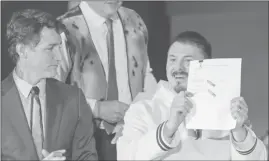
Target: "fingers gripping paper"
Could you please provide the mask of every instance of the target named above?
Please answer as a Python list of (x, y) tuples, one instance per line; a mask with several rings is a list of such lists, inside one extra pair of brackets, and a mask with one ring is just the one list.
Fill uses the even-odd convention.
[(190, 62), (188, 82), (187, 91), (188, 91), (194, 94), (193, 98), (194, 108), (195, 113), (192, 113), (192, 116), (186, 120), (186, 127), (189, 129), (200, 129), (223, 130), (229, 130), (235, 128), (236, 124), (236, 120), (232, 119), (230, 108), (230, 103), (233, 98), (240, 96), (241, 78), (241, 66), (242, 58), (231, 58), (229, 59), (208, 59), (201, 61), (192, 61)]

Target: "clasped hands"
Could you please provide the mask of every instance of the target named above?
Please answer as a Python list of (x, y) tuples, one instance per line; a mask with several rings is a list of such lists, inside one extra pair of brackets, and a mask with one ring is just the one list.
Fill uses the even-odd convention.
[(115, 135), (111, 142), (111, 144), (116, 144), (116, 143), (118, 139), (122, 134), (123, 126), (124, 125), (123, 121), (125, 114), (129, 107), (129, 105), (119, 101), (114, 100), (112, 101), (100, 101), (98, 106), (98, 117), (103, 120), (109, 123), (113, 123), (111, 124), (117, 123), (117, 124), (114, 130)]
[(62, 155), (67, 151), (63, 149), (61, 150), (54, 151), (50, 153), (46, 150), (44, 149), (43, 148), (42, 153), (44, 159), (41, 160), (44, 161), (48, 161), (53, 160), (62, 161), (66, 160), (66, 157)]

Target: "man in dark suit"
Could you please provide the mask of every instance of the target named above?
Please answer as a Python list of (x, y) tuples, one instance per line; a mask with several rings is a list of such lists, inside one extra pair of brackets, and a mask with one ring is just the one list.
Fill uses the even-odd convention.
[(52, 78), (56, 75), (62, 49), (61, 38), (59, 34), (59, 23), (49, 14), (39, 10), (29, 9), (14, 13), (7, 27), (7, 37), (10, 43), (9, 54), (16, 64), (16, 66), (13, 71), (1, 84), (1, 94), (2, 98), (1, 113), (1, 138), (2, 142), (1, 149), (1, 154), (2, 160), (97, 160), (97, 153), (96, 152), (91, 108), (87, 104), (83, 92), (78, 88), (60, 82)]

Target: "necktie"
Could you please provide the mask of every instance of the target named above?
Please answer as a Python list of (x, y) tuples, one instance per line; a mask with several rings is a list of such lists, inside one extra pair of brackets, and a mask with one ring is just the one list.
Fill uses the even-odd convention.
[(108, 30), (107, 37), (108, 55), (109, 70), (108, 73), (108, 83), (107, 96), (107, 100), (118, 100), (118, 91), (116, 75), (115, 63), (114, 44), (113, 30), (112, 25), (112, 20), (110, 19), (109, 18), (106, 22), (106, 23)]
[(36, 148), (37, 153), (40, 159), (42, 159), (42, 153), (41, 153), (43, 145), (44, 139), (43, 131), (42, 114), (41, 106), (39, 96), (39, 88), (35, 86), (34, 86), (31, 91), (31, 119), (30, 124), (32, 135)]
[[(114, 45), (113, 28), (112, 23), (113, 23), (111, 19), (107, 19), (106, 23), (108, 31), (107, 35), (106, 39), (107, 38), (108, 56), (108, 68), (109, 66), (108, 75), (107, 93), (106, 96), (107, 100), (118, 100), (118, 89), (116, 75), (115, 62)], [(104, 121), (103, 124), (105, 128), (108, 133), (112, 133), (114, 128), (114, 125)]]

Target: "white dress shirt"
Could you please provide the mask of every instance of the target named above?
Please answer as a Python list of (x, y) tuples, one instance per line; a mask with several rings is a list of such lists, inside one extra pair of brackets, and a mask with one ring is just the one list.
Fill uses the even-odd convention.
[[(112, 18), (113, 22), (114, 47), (115, 51), (115, 63), (117, 83), (118, 87), (119, 101), (128, 104), (132, 101), (131, 96), (128, 79), (127, 55), (126, 50), (125, 38), (121, 21), (118, 16), (114, 16), (116, 17)], [(106, 19), (100, 16), (94, 11), (92, 10), (86, 2), (82, 1), (79, 6), (85, 18), (87, 24), (89, 28), (92, 39), (100, 58), (105, 71), (106, 79), (108, 81), (108, 57), (107, 40), (106, 38), (108, 31), (106, 23)], [(95, 106), (96, 100), (87, 97), (87, 101), (93, 109)]]
[[(124, 119), (125, 124), (123, 129), (122, 136), (118, 139), (117, 146), (117, 159), (120, 160), (196, 160), (266, 160), (267, 155), (264, 144), (257, 138), (255, 134), (250, 128), (246, 127), (247, 131), (247, 138), (242, 142), (236, 142), (231, 135), (229, 138), (230, 132), (225, 131), (221, 134), (227, 134), (225, 135), (214, 136), (215, 139), (209, 139), (214, 137), (203, 136), (198, 141), (185, 127), (183, 122), (173, 136), (171, 144), (167, 143), (163, 134), (163, 128), (170, 115), (170, 109), (175, 93), (169, 85), (168, 82), (160, 81), (157, 89), (155, 93), (151, 94), (153, 96), (146, 96), (146, 99), (140, 98), (136, 103), (132, 104), (126, 113)], [(225, 140), (223, 136), (231, 139)]]
[[(13, 73), (13, 75), (14, 81), (19, 92), (19, 93), (24, 111), (27, 119), (28, 125), (30, 128), (30, 124), (31, 102), (31, 98), (30, 93), (33, 86), (19, 77), (14, 70)], [(46, 116), (46, 111), (45, 113), (46, 105), (46, 93), (45, 89), (46, 85), (46, 80), (44, 79), (42, 79), (39, 83), (34, 86), (36, 86), (38, 87), (40, 91), (39, 93), (39, 97), (41, 105), (42, 113), (43, 131), (44, 136), (46, 136), (45, 126)], [(35, 119), (32, 121), (36, 121)]]

